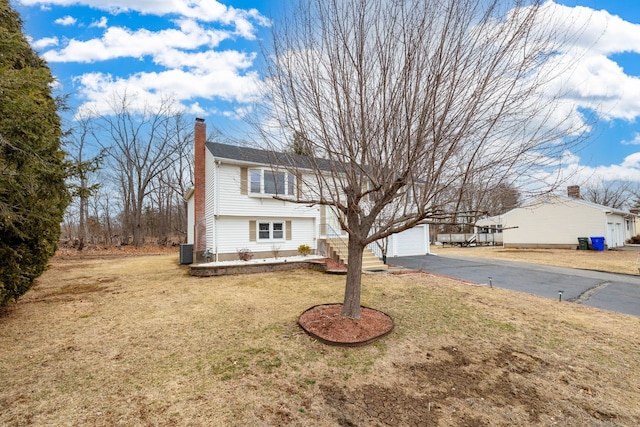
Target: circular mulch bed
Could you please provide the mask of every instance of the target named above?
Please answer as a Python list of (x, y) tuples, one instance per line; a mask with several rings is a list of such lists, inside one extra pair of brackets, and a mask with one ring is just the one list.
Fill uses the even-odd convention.
[(318, 305), (310, 308), (301, 314), (298, 321), (303, 330), (316, 339), (328, 345), (345, 346), (361, 346), (369, 344), (387, 335), (393, 330), (394, 324), (391, 317), (380, 311), (361, 306), (361, 317), (357, 321), (341, 315), (342, 303)]

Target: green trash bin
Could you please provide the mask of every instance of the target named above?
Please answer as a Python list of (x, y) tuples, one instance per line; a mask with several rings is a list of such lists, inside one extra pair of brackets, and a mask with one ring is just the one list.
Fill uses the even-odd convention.
[(581, 250), (589, 250), (589, 239), (586, 237), (578, 237), (578, 243), (579, 241), (578, 249)]

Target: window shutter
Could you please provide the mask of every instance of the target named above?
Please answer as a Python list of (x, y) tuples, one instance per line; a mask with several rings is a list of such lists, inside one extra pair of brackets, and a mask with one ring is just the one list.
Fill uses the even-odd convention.
[(292, 240), (292, 222), (290, 221), (286, 221), (286, 240)]
[(297, 172), (296, 175), (296, 196), (299, 201), (302, 197), (302, 174), (299, 172)]
[(240, 170), (240, 192), (243, 196), (248, 194), (247, 173), (247, 168), (245, 167), (241, 167)]
[(256, 240), (256, 221), (250, 221), (249, 224), (249, 241), (251, 242), (255, 242)]

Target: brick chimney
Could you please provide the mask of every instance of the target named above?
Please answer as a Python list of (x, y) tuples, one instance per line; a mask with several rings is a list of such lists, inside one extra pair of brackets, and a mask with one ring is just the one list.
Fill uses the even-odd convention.
[(580, 194), (580, 186), (576, 185), (571, 185), (567, 187), (567, 192), (569, 197), (573, 198), (580, 199), (582, 198)]
[(201, 118), (196, 118), (194, 133), (194, 207), (194, 263), (203, 262), (204, 258), (203, 254), (206, 250), (206, 228), (205, 205), (205, 164), (206, 150), (205, 146), (206, 140), (206, 129), (205, 120)]

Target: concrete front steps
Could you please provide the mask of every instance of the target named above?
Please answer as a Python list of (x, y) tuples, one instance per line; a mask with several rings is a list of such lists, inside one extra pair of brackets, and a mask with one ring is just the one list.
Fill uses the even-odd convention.
[[(329, 257), (338, 259), (343, 264), (347, 265), (348, 253), (347, 243), (346, 239), (327, 239), (326, 243), (329, 249)], [(388, 266), (381, 261), (369, 248), (365, 248), (363, 253), (362, 268), (363, 271), (383, 271), (388, 270)]]

